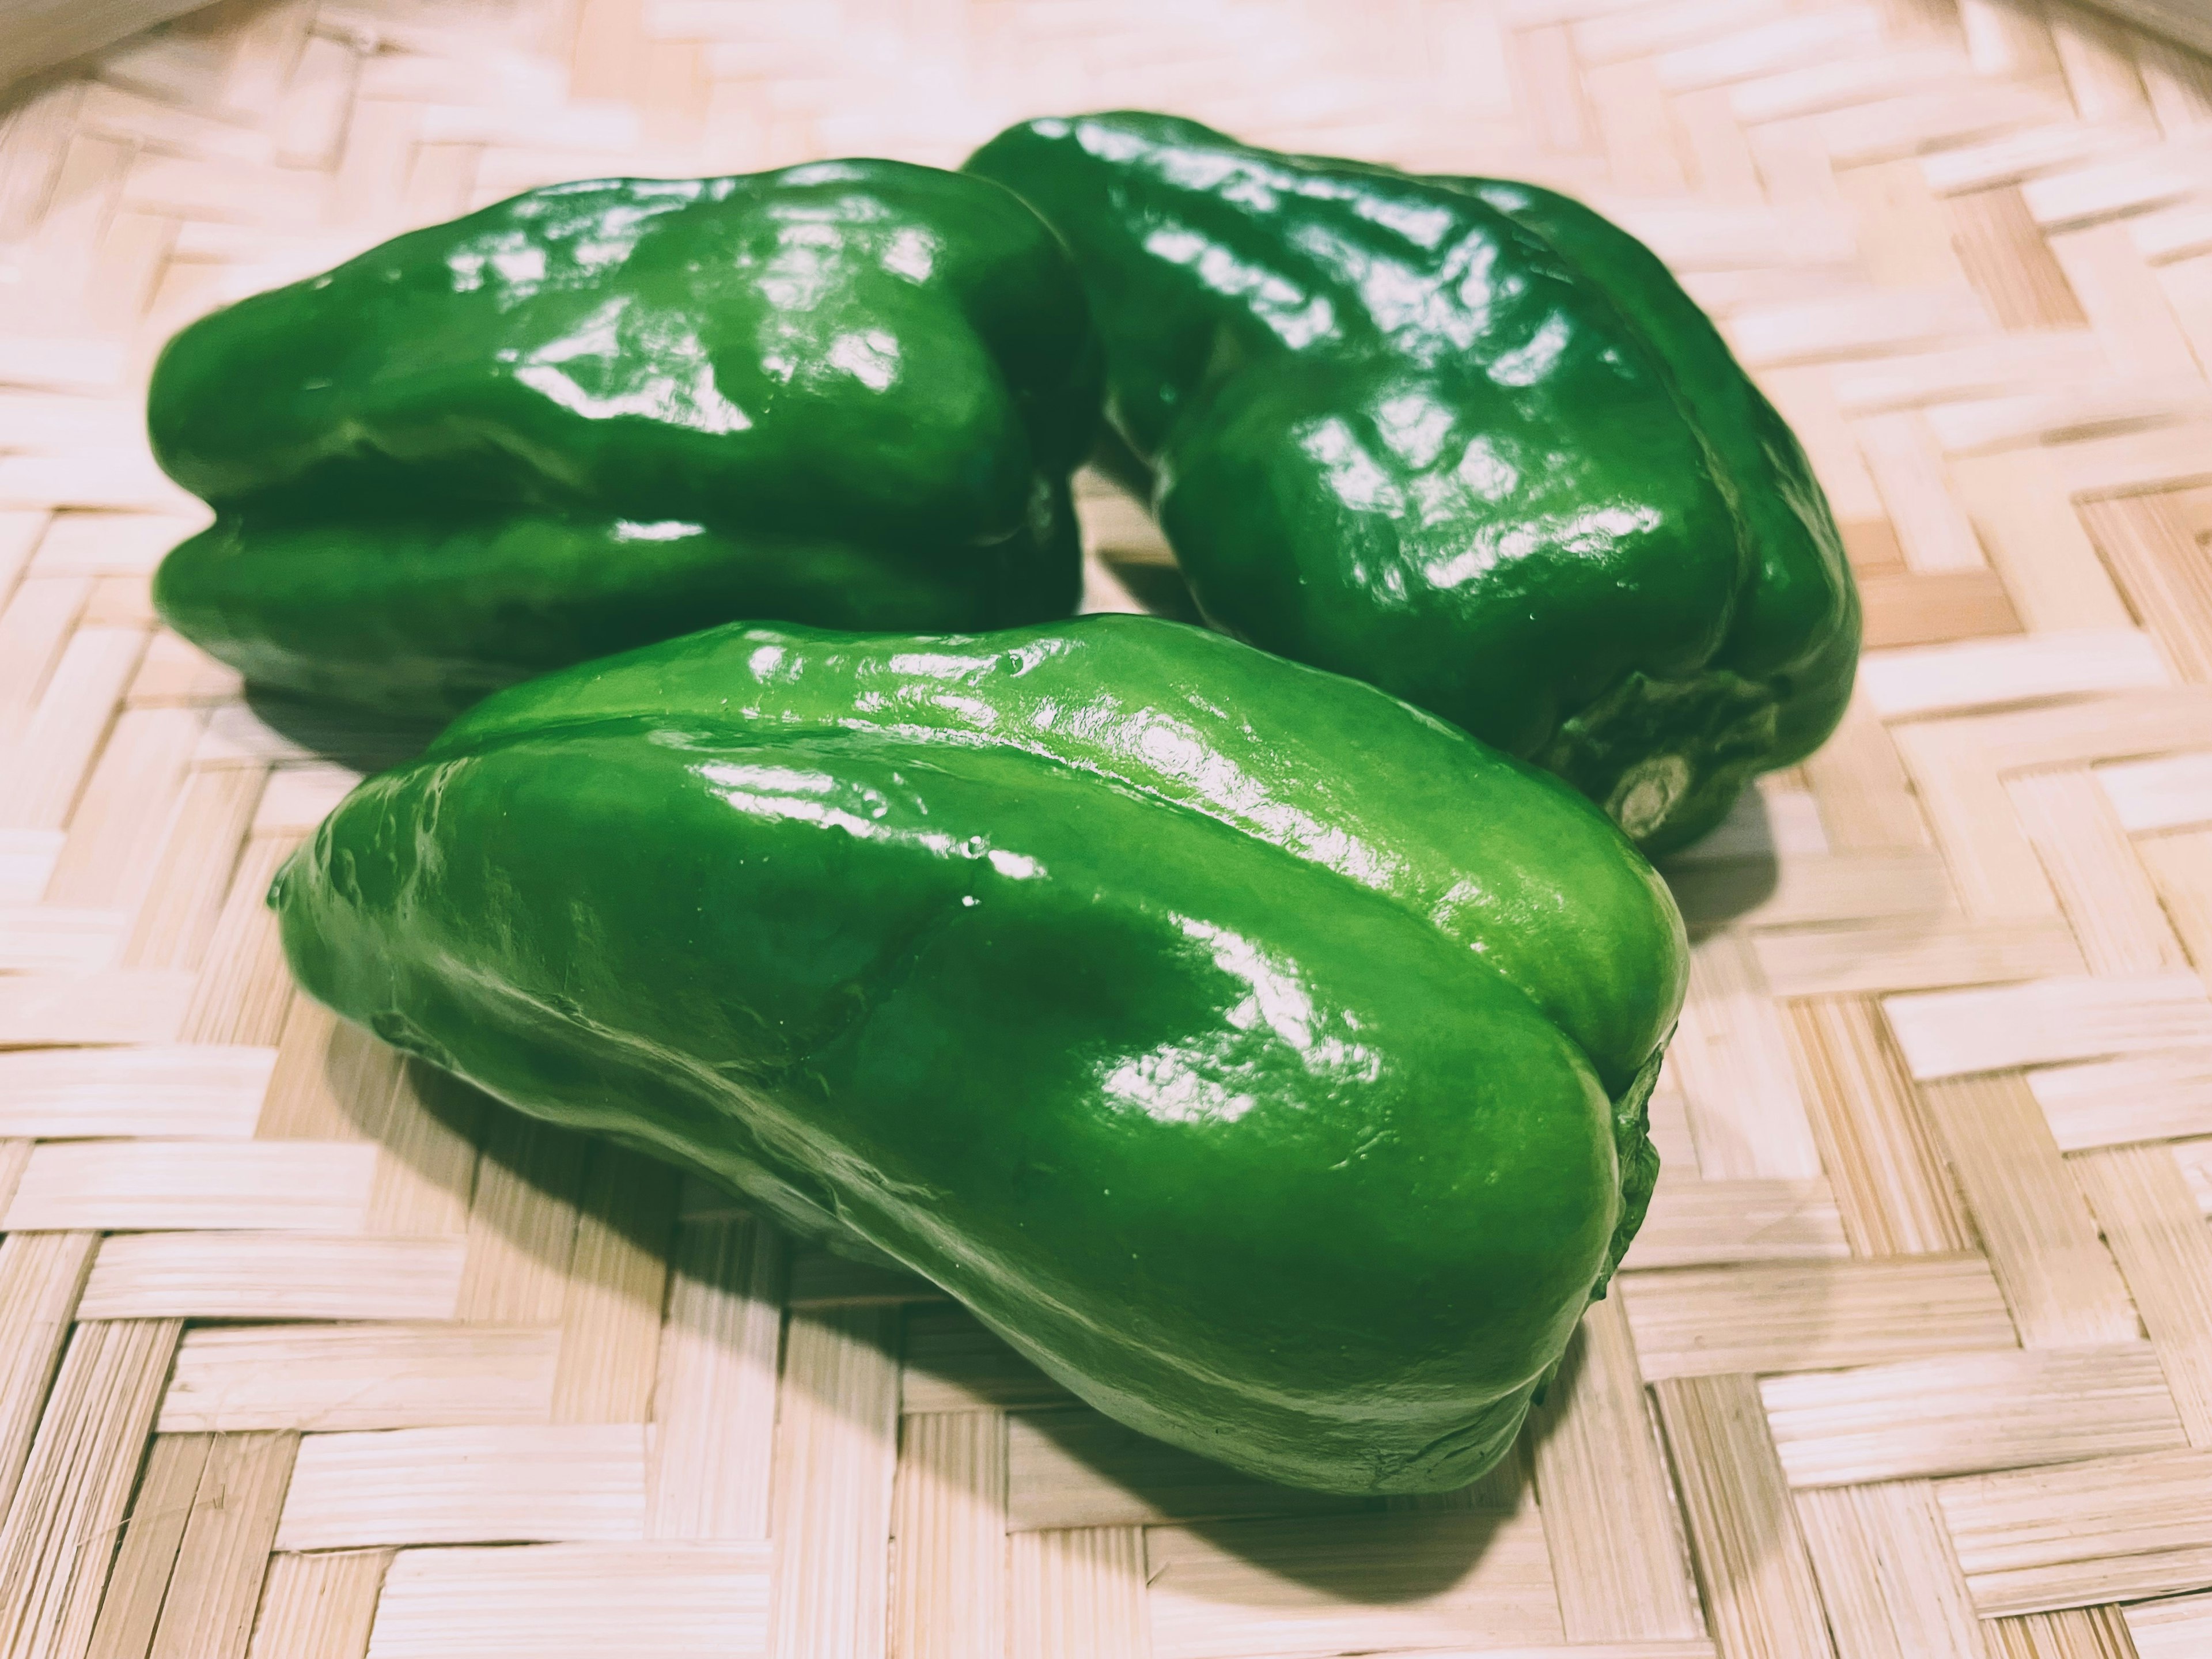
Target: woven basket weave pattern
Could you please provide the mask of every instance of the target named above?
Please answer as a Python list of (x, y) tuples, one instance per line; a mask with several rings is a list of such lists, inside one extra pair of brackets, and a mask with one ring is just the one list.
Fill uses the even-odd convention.
[[(1638, 1659), (2172, 1659), (2212, 1644), (2212, 64), (2052, 0), (268, 0), (217, 7), (15, 94), (0, 132), (0, 1659), (1307, 1659), (1374, 1652)], [(947, 163), (1018, 116), (1117, 105), (1173, 108), (1269, 144), (1545, 180), (1610, 210), (1669, 260), (1801, 433), (1837, 508), (1868, 602), (1869, 654), (1844, 728), (1668, 872), (1698, 938), (1691, 1000), (1653, 1110), (1667, 1173), (1615, 1295), (1593, 1310), (1516, 1459), (1466, 1493), (1365, 1504), (1266, 1487), (1131, 1434), (1069, 1399), (927, 1285), (797, 1247), (675, 1173), (518, 1118), (401, 1060), (295, 994), (260, 899), (275, 866), (388, 744), (377, 732), (257, 711), (230, 673), (153, 623), (149, 572), (204, 513), (155, 471), (139, 431), (144, 374), (162, 338), (210, 307), (531, 185), (595, 173), (746, 171), (845, 153)], [(1143, 515), (1100, 488), (1085, 495), (1094, 607), (1175, 606), (1175, 578)]]

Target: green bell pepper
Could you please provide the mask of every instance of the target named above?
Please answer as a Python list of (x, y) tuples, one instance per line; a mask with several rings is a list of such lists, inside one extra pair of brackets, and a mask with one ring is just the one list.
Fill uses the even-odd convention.
[(1598, 802), (1649, 852), (1676, 848), (1717, 823), (1754, 771), (1795, 763), (1833, 730), (1850, 695), (1859, 638), (1857, 595), (1826, 503), (1793, 435), (1655, 255), (1587, 207), (1534, 185), (1472, 178), (1413, 177), (1376, 166), (1257, 150), (1179, 118), (1118, 113), (1028, 122), (994, 138), (966, 166), (1015, 190), (1062, 234), (1081, 265), (1107, 350), (1109, 421), (1134, 487), (1148, 491), (1203, 615), (1217, 626), (1272, 650), (1376, 684), (1563, 776)]
[(1664, 884), (1601, 815), (1555, 781), (1372, 689), (1165, 620), (1103, 617), (983, 636), (869, 635), (731, 625), (548, 677), (484, 701), (414, 763), (362, 784), (283, 870), (271, 896), (299, 983), (339, 1013), (526, 1110), (705, 1171), (793, 1227), (901, 1261), (936, 1280), (1055, 1378), (1124, 1423), (1267, 1478), (1345, 1493), (1447, 1490), (1494, 1462), (1640, 1221), (1656, 1170), (1644, 1106), (1685, 988), (1685, 935)]
[(215, 526), (179, 546), (158, 573), (155, 602), (172, 625), (262, 684), (413, 718), (447, 717), (499, 687), (545, 671), (741, 617), (878, 629), (984, 629), (1066, 616), (1077, 602), (1081, 562), (1067, 476), (1093, 442), (1100, 392), (1098, 350), (1079, 281), (1059, 242), (1012, 194), (981, 179), (892, 161), (827, 162), (747, 177), (584, 182), (533, 191), (453, 222), (405, 234), (315, 278), (248, 299), (190, 325), (167, 345), (152, 378), (147, 418), (164, 470), (218, 509)]

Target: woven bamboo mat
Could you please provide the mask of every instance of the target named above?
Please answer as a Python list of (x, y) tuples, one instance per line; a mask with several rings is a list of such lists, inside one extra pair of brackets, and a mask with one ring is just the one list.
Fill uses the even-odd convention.
[[(2212, 1640), (2212, 66), (2084, 13), (2018, 0), (277, 0), (221, 6), (19, 94), (0, 120), (0, 1659), (362, 1659), (771, 1655), (776, 1659), (1275, 1659), (1371, 1652), (1572, 1654), (1585, 1659), (2181, 1659)], [(946, 162), (1016, 115), (1125, 104), (1178, 109), (1267, 143), (1547, 179), (1612, 210), (1673, 261), (1802, 433), (1844, 524), (1870, 614), (1862, 695), (1844, 730), (1669, 873), (1699, 935), (1691, 1001), (1655, 1112), (1668, 1169), (1647, 1229), (1511, 1468), (1450, 1499), (1358, 1504), (1267, 1488), (1133, 1437), (1072, 1401), (925, 1285), (798, 1249), (673, 1173), (522, 1121), (412, 1067), (294, 995), (260, 901), (271, 869), (377, 750), (377, 734), (261, 717), (228, 673), (152, 624), (147, 573), (198, 511), (155, 472), (138, 435), (139, 390), (157, 343), (207, 307), (531, 184), (599, 173), (737, 171), (849, 152)], [(1175, 579), (1139, 514), (1093, 495), (1094, 603), (1174, 605)]]

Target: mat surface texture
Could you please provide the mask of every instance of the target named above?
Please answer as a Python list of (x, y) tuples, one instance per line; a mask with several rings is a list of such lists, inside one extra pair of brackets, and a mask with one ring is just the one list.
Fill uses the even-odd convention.
[[(2182, 1659), (2212, 1644), (2212, 65), (2091, 13), (2021, 0), (399, 0), (223, 4), (12, 94), (0, 139), (0, 1659), (1316, 1659), (1359, 1653), (1707, 1659)], [(144, 374), (161, 339), (208, 307), (532, 185), (581, 175), (748, 171), (844, 153), (945, 162), (1018, 116), (1127, 105), (1179, 110), (1269, 144), (1546, 180), (1611, 210), (1669, 259), (1802, 434), (1842, 520), (1869, 605), (1869, 654), (1844, 729), (1668, 872), (1697, 938), (1692, 993), (1654, 1111), (1667, 1168), (1648, 1226), (1509, 1468), (1449, 1498), (1363, 1504), (1266, 1487), (1139, 1438), (1074, 1402), (926, 1285), (797, 1247), (673, 1172), (525, 1121), (408, 1064), (295, 994), (261, 901), (272, 868), (386, 745), (383, 735), (248, 703), (232, 674), (154, 624), (148, 573), (203, 512), (155, 472), (139, 430)], [(1097, 485), (1085, 496), (1094, 607), (1176, 609), (1176, 579), (1141, 513)]]

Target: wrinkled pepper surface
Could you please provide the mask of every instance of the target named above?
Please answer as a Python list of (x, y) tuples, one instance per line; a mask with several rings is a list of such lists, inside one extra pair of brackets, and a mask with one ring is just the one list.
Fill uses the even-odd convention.
[(1108, 355), (1109, 422), (1209, 622), (1269, 649), (1376, 684), (1563, 776), (1597, 801), (1648, 851), (1676, 848), (1717, 823), (1752, 774), (1802, 758), (1835, 727), (1849, 696), (1859, 638), (1857, 598), (1829, 510), (1794, 435), (1740, 369), (1711, 325), (1649, 249), (1585, 206), (1534, 185), (1475, 178), (1413, 177), (1377, 166), (1255, 149), (1179, 118), (1122, 113), (1030, 122), (1000, 135), (966, 165), (1018, 191), (1065, 236), (1083, 270)]
[(338, 1012), (523, 1109), (707, 1171), (793, 1227), (919, 1269), (1083, 1398), (1136, 1428), (1270, 1479), (1346, 1493), (1446, 1490), (1470, 1480), (1508, 1447), (1531, 1396), (1640, 1222), (1656, 1172), (1644, 1105), (1684, 989), (1684, 933), (1665, 887), (1617, 830), (1571, 790), (1371, 688), (1164, 620), (1109, 616), (981, 636), (914, 638), (732, 625), (548, 677), (482, 702), (413, 763), (361, 785), (282, 872), (271, 897), (299, 982)]
[(549, 187), (384, 244), (322, 276), (244, 301), (184, 329), (161, 356), (149, 396), (149, 434), (162, 467), (218, 510), (214, 527), (178, 547), (159, 572), (155, 600), (171, 624), (260, 684), (405, 716), (445, 718), (496, 688), (542, 672), (738, 617), (879, 629), (985, 629), (1068, 615), (1079, 594), (1079, 549), (1066, 477), (1093, 441), (1099, 397), (1097, 348), (1079, 282), (1058, 240), (1008, 191), (972, 176), (866, 160), (709, 179), (594, 181)]

